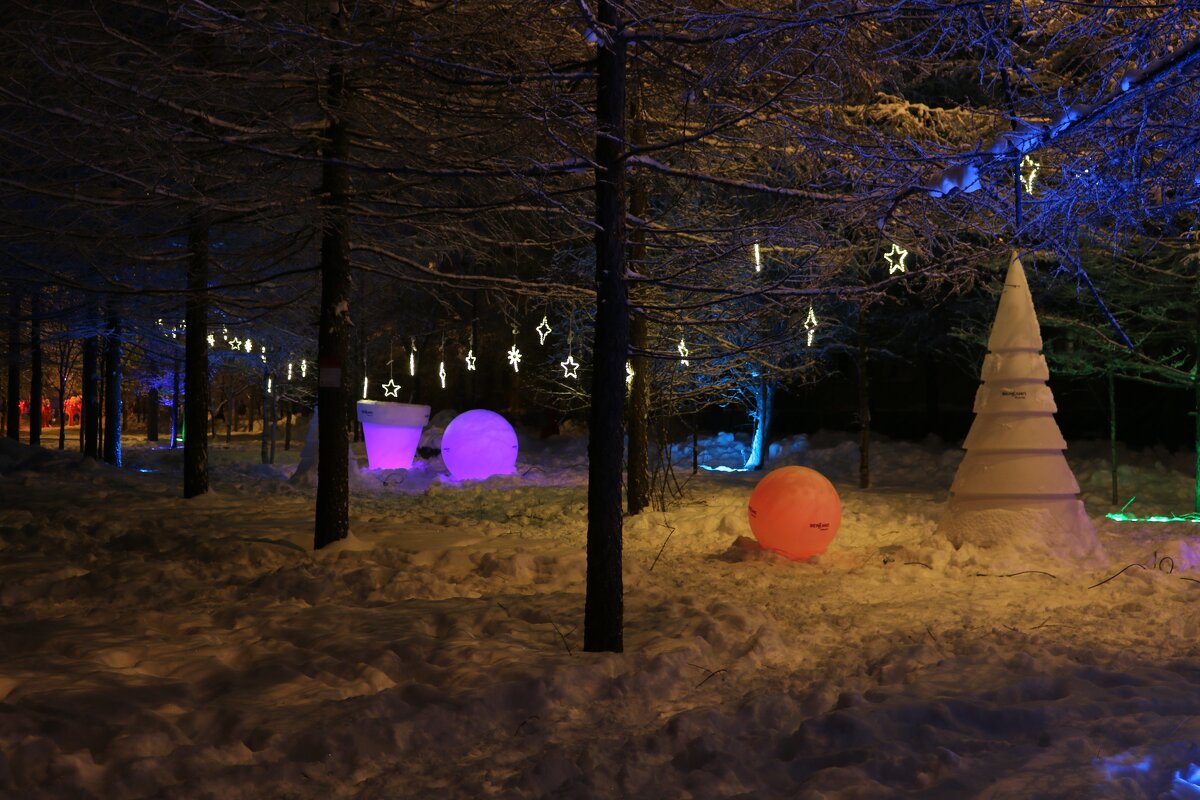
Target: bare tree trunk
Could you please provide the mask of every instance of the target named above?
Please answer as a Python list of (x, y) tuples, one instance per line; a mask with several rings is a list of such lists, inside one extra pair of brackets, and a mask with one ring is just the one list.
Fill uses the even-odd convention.
[(65, 450), (65, 434), (67, 421), (65, 409), (66, 371), (61, 365), (59, 371), (57, 410), (59, 421), (59, 430), (58, 449)]
[(181, 420), (180, 413), (180, 400), (181, 394), (180, 371), (180, 362), (177, 358), (173, 360), (173, 378), (171, 412), (171, 440), (170, 449), (176, 449), (178, 441), (180, 437), (179, 425)]
[(284, 401), (285, 415), (285, 424), (284, 451), (290, 451), (292, 428), (292, 416), (294, 412), (294, 403), (290, 400)]
[(207, 225), (197, 219), (192, 224), (188, 241), (189, 257), (187, 271), (187, 298), (185, 312), (185, 344), (184, 375), (185, 387), (183, 428), (184, 442), (183, 494), (186, 499), (205, 494), (209, 491), (209, 477), (207, 447), (209, 392), (207, 325), (209, 266), (209, 235)]
[(599, 0), (596, 7), (599, 22), (611, 39), (599, 43), (597, 53), (597, 78), (595, 182), (597, 231), (595, 235), (597, 308), (594, 337), (594, 363), (590, 413), (587, 553), (584, 640), (585, 651), (623, 651), (622, 501), (621, 484), (624, 438), (625, 364), (629, 347), (629, 317), (625, 279), (625, 201), (624, 170), (626, 49), (619, 6), (611, 0)]
[(773, 408), (773, 402), (775, 386), (768, 378), (761, 377), (755, 387), (755, 394), (754, 429), (750, 455), (745, 465), (746, 469), (761, 470), (765, 464), (769, 430)]
[[(343, 66), (336, 61), (329, 66), (326, 105), (329, 117), (323, 148), (324, 165), (320, 192), (324, 215), (320, 264), (322, 284), (318, 347), (319, 374), (318, 389), (318, 479), (316, 503), (314, 548), (318, 549), (346, 537), (349, 532), (349, 440), (346, 422), (349, 403), (346, 372), (350, 328), (349, 177), (345, 162), (349, 155), (349, 131), (342, 114), (346, 101), (346, 79)], [(332, 27), (335, 34), (342, 29), (340, 6), (333, 16)]]
[(31, 375), (30, 382), (29, 427), (29, 444), (35, 446), (40, 446), (41, 432), (43, 423), (42, 414), (43, 392), (43, 371), (41, 334), (40, 303), (39, 293), (36, 289), (31, 297), (30, 350)]
[(119, 317), (115, 311), (110, 310), (108, 320), (106, 336), (105, 367), (105, 384), (106, 388), (105, 401), (105, 436), (104, 461), (117, 466), (122, 466), (123, 407), (122, 386), (123, 356), (121, 324)]
[(859, 481), (860, 488), (868, 488), (870, 484), (869, 455), (870, 445), (870, 406), (868, 364), (868, 351), (865, 328), (865, 312), (860, 310), (858, 334), (858, 347), (856, 355), (856, 362), (858, 382), (860, 431), (860, 458)]
[[(650, 503), (649, 436), (650, 396), (649, 359), (635, 354), (631, 356), (631, 363), (634, 374), (630, 384), (627, 414), (628, 445), (629, 449), (627, 461), (627, 507), (629, 515), (636, 515), (648, 507)], [(648, 323), (643, 314), (633, 313), (630, 322), (630, 346), (634, 352), (648, 347)]]
[[(100, 382), (99, 365), (99, 350), (98, 341), (89, 323), (89, 332), (82, 345), (82, 388), (81, 433), (83, 437), (83, 452), (86, 457), (98, 458), (99, 454)], [(94, 311), (89, 322), (93, 323), (98, 316), (98, 312)]]
[(1109, 418), (1110, 452), (1111, 502), (1114, 506), (1119, 504), (1118, 469), (1117, 430), (1117, 413), (1115, 389), (1115, 378), (1113, 373), (1110, 369), (1106, 374), (1107, 379)]
[(7, 437), (19, 442), (20, 410), (20, 383), (21, 371), (20, 348), (20, 328), (21, 296), (15, 289), (10, 295), (10, 311), (8, 331), (8, 357), (7, 361), (8, 371), (6, 421)]
[(146, 437), (147, 441), (157, 442), (159, 438), (158, 424), (159, 400), (159, 393), (156, 387), (151, 387), (148, 392), (145, 400), (146, 408)]
[(260, 463), (265, 464), (270, 463), (269, 455), (270, 441), (269, 418), (270, 420), (269, 395), (267, 385), (269, 378), (268, 370), (264, 368), (262, 372), (261, 387), (262, 385), (261, 398), (262, 407), (261, 409), (263, 422), (260, 443)]
[(276, 456), (276, 448), (278, 424), (278, 413), (277, 408), (276, 391), (268, 392), (269, 398), (270, 442), (269, 459), (269, 463), (274, 465)]

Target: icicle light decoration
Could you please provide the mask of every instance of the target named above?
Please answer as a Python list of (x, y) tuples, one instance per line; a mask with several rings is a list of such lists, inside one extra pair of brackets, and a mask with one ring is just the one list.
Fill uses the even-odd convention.
[(759, 243), (755, 242), (753, 246), (753, 255), (755, 267), (755, 272), (761, 272), (761, 251)]
[(681, 358), (681, 365), (685, 366), (689, 366), (690, 364), (687, 358), (689, 351), (685, 344), (684, 338), (681, 338), (678, 345), (677, 349)]
[(446, 379), (447, 375), (444, 361), (439, 363), (439, 372), (438, 372), (441, 384), (441, 388), (444, 389), (446, 388)]

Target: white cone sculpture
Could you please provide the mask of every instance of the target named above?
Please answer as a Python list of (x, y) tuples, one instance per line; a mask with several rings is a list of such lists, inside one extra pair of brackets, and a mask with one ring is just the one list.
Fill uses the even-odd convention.
[(1047, 554), (1070, 559), (1091, 560), (1103, 557), (1102, 549), (1078, 495), (1080, 489), (1063, 454), (1066, 444), (1053, 416), (1057, 409), (1047, 381), (1049, 377), (1039, 326), (1021, 262), (1014, 251), (990, 336), (974, 407), (975, 419), (962, 447), (967, 451), (952, 484), (950, 502), (938, 529), (959, 549), (966, 543), (982, 548), (1001, 548), (1018, 555), (1038, 556)]

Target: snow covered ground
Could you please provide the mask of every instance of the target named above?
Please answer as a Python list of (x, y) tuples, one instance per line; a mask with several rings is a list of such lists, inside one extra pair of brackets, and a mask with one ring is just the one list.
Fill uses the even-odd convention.
[[(521, 474), (470, 485), (441, 481), (436, 460), (409, 472), (367, 473), (354, 491), (352, 539), (318, 554), (311, 553), (312, 489), (288, 483), (291, 465), (259, 467), (257, 440), (213, 447), (214, 493), (187, 503), (178, 497), (180, 453), (130, 441), (122, 471), (69, 455), (0, 443), (0, 798), (653, 798), (1200, 798), (1200, 650), (1198, 529), (1188, 524), (1111, 523), (1105, 447), (1083, 443), (1068, 453), (1107, 555), (1103, 564), (1081, 565), (1024, 547), (1034, 532), (1014, 532), (1012, 548), (954, 550), (934, 532), (961, 451), (943, 443), (877, 443), (873, 452), (874, 488), (857, 489), (857, 448), (845, 434), (823, 434), (774, 447), (774, 462), (812, 465), (836, 483), (844, 502), (843, 527), (828, 552), (810, 563), (790, 562), (754, 549), (745, 513), (758, 474), (704, 472), (692, 478), (687, 446), (678, 449), (684, 498), (667, 509), (626, 521), (626, 653), (582, 653), (586, 449), (579, 438), (522, 441)], [(1191, 510), (1190, 454), (1127, 453), (1121, 486), (1143, 513)], [(735, 464), (744, 445), (727, 436), (703, 441), (702, 462)]]

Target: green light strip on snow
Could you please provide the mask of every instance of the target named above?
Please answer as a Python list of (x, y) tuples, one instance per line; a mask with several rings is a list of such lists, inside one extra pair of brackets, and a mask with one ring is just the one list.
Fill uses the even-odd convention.
[(1105, 514), (1106, 518), (1120, 522), (1137, 522), (1160, 523), (1185, 522), (1200, 523), (1200, 513), (1192, 513), (1181, 515), (1154, 515), (1142, 517), (1124, 513), (1135, 500), (1137, 496), (1132, 496), (1119, 512)]

